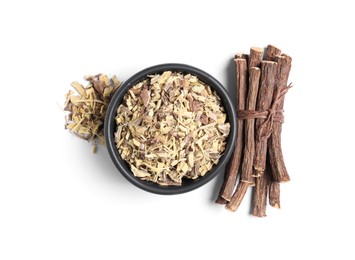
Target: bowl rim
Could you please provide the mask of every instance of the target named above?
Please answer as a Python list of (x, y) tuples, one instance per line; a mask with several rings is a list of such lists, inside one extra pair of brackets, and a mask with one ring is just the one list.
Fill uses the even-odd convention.
[[(235, 109), (227, 90), (218, 80), (208, 73), (200, 69), (186, 64), (176, 63), (166, 63), (149, 67), (138, 72), (125, 81), (120, 88), (116, 91), (109, 104), (106, 114), (104, 126), (104, 133), (107, 149), (114, 164), (120, 173), (130, 182), (136, 186), (146, 191), (157, 194), (168, 195), (179, 194), (189, 192), (202, 186), (212, 180), (220, 173), (220, 169), (225, 165), (232, 154), (236, 138), (237, 122)], [(148, 77), (148, 75), (159, 74), (165, 71), (179, 72), (185, 74), (191, 74), (197, 76), (200, 80), (208, 85), (216, 91), (222, 102), (224, 108), (227, 115), (227, 119), (230, 124), (230, 132), (226, 142), (226, 148), (217, 165), (214, 165), (212, 169), (205, 175), (194, 180), (183, 180), (182, 186), (164, 186), (151, 182), (142, 180), (134, 176), (129, 167), (127, 162), (122, 159), (117, 150), (114, 135), (116, 128), (115, 120), (117, 108), (122, 102), (124, 96), (130, 87)]]

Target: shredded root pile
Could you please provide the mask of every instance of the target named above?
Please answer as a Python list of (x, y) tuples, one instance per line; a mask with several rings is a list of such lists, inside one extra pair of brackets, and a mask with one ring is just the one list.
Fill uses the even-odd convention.
[[(88, 81), (88, 85), (85, 87), (78, 82), (74, 82), (71, 84), (77, 93), (70, 90), (66, 95), (66, 101), (64, 110), (69, 112), (66, 118), (65, 128), (80, 137), (91, 142), (98, 138), (103, 145), (104, 143), (103, 126), (107, 108), (111, 98), (115, 92), (121, 85), (120, 81), (114, 76), (110, 79), (107, 75), (99, 74), (94, 76), (87, 76), (83, 78)], [(93, 150), (95, 153), (96, 148), (95, 144)]]
[(227, 139), (230, 129), (230, 125), (226, 120), (226, 114), (219, 98), (208, 85), (202, 82), (195, 76), (189, 74), (185, 75), (170, 71), (166, 71), (159, 75), (153, 75), (129, 89), (122, 104), (118, 107), (116, 120), (117, 126), (115, 137), (117, 148), (122, 158), (128, 162), (133, 173), (137, 177), (163, 185), (181, 185), (183, 178), (195, 179), (206, 174), (219, 160), (225, 149)]

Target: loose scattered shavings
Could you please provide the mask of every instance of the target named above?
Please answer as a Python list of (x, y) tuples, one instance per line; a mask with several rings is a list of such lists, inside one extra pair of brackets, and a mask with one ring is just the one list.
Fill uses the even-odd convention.
[(219, 160), (225, 149), (227, 139), (230, 129), (230, 125), (226, 120), (226, 115), (220, 99), (217, 94), (212, 92), (211, 88), (196, 77), (190, 74), (184, 75), (180, 73), (166, 71), (161, 74), (152, 75), (143, 81), (133, 86), (124, 97), (123, 103), (118, 107), (116, 116), (117, 130), (115, 134), (116, 146), (122, 158), (129, 163), (131, 170), (136, 177), (163, 185), (181, 185), (183, 178), (195, 179), (206, 174)]
[(91, 76), (85, 76), (84, 79), (89, 82), (86, 87), (75, 81), (71, 83), (72, 87), (76, 90), (77, 93), (70, 90), (66, 95), (66, 101), (64, 110), (69, 112), (66, 117), (65, 128), (75, 134), (79, 137), (94, 143), (92, 151), (95, 153), (97, 148), (96, 143), (96, 139), (98, 139), (100, 144), (104, 144), (103, 126), (107, 108), (111, 98), (121, 84), (116, 76), (110, 78), (106, 75), (102, 74)]

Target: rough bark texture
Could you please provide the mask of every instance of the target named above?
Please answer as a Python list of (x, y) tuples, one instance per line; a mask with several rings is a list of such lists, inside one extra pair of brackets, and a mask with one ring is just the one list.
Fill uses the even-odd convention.
[(252, 215), (259, 217), (265, 217), (266, 215), (267, 197), (267, 193), (268, 173), (266, 173), (261, 176), (256, 178), (254, 191), (253, 202)]
[[(240, 167), (244, 142), (243, 130), (243, 120), (238, 120), (238, 125), (236, 142), (235, 149), (232, 156), (226, 169), (225, 176), (225, 180), (220, 192), (219, 196), (228, 201), (230, 200), (233, 194), (236, 183), (238, 172)], [(235, 61), (236, 65), (237, 99), (237, 110), (245, 110), (245, 102), (247, 90), (247, 63), (245, 59), (236, 58)], [(217, 198), (216, 202), (222, 201)]]
[(215, 202), (215, 203), (219, 204), (224, 205), (228, 203), (229, 202), (220, 196), (218, 196)]
[[(269, 109), (272, 101), (275, 84), (275, 79), (277, 66), (277, 62), (267, 61), (261, 61), (261, 74), (259, 91), (258, 95), (257, 108), (258, 111), (265, 111)], [(262, 176), (265, 168), (267, 149), (267, 138), (260, 137), (257, 132), (255, 148), (254, 166), (255, 172), (255, 177)], [(265, 122), (266, 119), (260, 118), (256, 120), (256, 127), (257, 131), (260, 130), (261, 125)]]
[(272, 60), (273, 57), (279, 55), (281, 55), (281, 50), (278, 48), (272, 45), (268, 45), (266, 49), (265, 61), (266, 60)]
[(275, 181), (270, 181), (269, 188), (269, 203), (272, 207), (279, 208), (280, 208), (280, 183)]
[[(252, 176), (253, 170), (253, 162), (255, 151), (255, 134), (254, 130), (255, 126), (255, 119), (246, 119), (244, 123), (245, 125), (245, 143), (244, 147), (242, 168), (241, 181), (249, 183), (253, 185), (254, 184), (254, 180)], [(246, 110), (255, 110), (259, 86), (260, 76), (260, 69), (252, 66), (249, 70), (249, 88), (246, 107)]]
[[(234, 193), (230, 201), (226, 206), (227, 210), (236, 211), (244, 197), (249, 186), (254, 185), (254, 178), (252, 177), (253, 167), (254, 150), (255, 146), (254, 137), (254, 125), (255, 119), (246, 119), (245, 122), (245, 133), (244, 131), (245, 142), (243, 156), (242, 171), (240, 180)], [(246, 110), (255, 110), (260, 77), (260, 69), (255, 67), (249, 68), (249, 87), (247, 100), (246, 105)]]
[[(253, 194), (251, 214), (258, 217), (266, 217), (267, 199), (272, 207), (280, 208), (280, 183), (290, 180), (285, 165), (281, 148), (281, 135), (283, 116), (284, 95), (289, 88), (287, 83), (292, 61), (291, 57), (285, 54), (281, 54), (281, 50), (273, 45), (268, 45), (263, 54), (264, 49), (252, 47), (249, 54), (235, 54), (237, 78), (237, 105), (238, 129), (235, 149), (226, 171), (225, 180), (216, 203), (225, 204), (225, 208), (230, 211), (236, 211), (240, 205), (249, 187), (253, 186)], [(237, 187), (235, 187), (239, 170), (241, 173)], [(248, 90), (248, 95), (245, 102), (245, 94)]]
[(246, 193), (248, 188), (250, 185), (250, 183), (243, 182), (239, 182), (235, 193), (233, 195), (230, 201), (225, 207), (227, 209), (231, 211), (236, 211), (240, 205)]
[[(268, 141), (268, 149), (273, 177), (273, 180), (279, 182), (286, 182), (290, 180), (284, 161), (281, 145), (281, 140), (282, 122), (274, 121), (273, 126), (272, 133)], [(276, 56), (272, 58), (277, 62), (277, 66), (276, 89), (282, 89), (287, 88), (287, 83), (292, 61), (291, 57), (286, 55), (282, 56)], [(283, 110), (284, 102), (284, 97), (277, 105), (275, 108), (277, 110)]]
[(252, 67), (259, 67), (260, 69), (262, 59), (263, 57), (263, 49), (261, 48), (256, 47), (252, 47), (250, 50), (249, 61), (248, 68), (250, 69)]
[(248, 67), (249, 59), (249, 54), (240, 53), (236, 53), (238, 54), (235, 54), (235, 59), (242, 58), (240, 59), (245, 59), (247, 63), (247, 67)]

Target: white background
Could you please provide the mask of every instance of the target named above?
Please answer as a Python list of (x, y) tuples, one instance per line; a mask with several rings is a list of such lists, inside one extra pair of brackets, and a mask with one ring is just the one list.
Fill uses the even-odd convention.
[[(349, 1), (309, 1), (305, 3), (282, 1), (133, 1), (33, 1), (2, 1), (0, 5), (1, 124), (0, 203), (0, 259), (206, 259), (323, 259), (354, 259), (354, 205), (355, 191), (353, 106), (354, 82), (354, 13)], [(285, 110), (286, 120), (283, 127), (283, 151), (292, 181), (281, 186), (281, 210), (268, 207), (266, 219), (249, 216), (250, 192), (237, 213), (231, 213), (213, 203), (222, 181), (223, 174), (198, 190), (178, 196), (164, 196), (151, 194), (140, 190), (129, 183), (117, 172), (104, 147), (100, 147), (97, 154), (92, 154), (90, 145), (65, 131), (62, 105), (71, 81), (81, 80), (83, 75), (101, 72), (118, 75), (121, 80), (125, 80), (138, 71), (152, 65), (168, 62), (186, 63), (207, 71), (221, 81), (234, 94), (232, 58), (236, 52), (247, 52), (251, 46), (263, 46), (272, 43), (294, 58), (290, 79), (294, 85), (287, 95)]]

